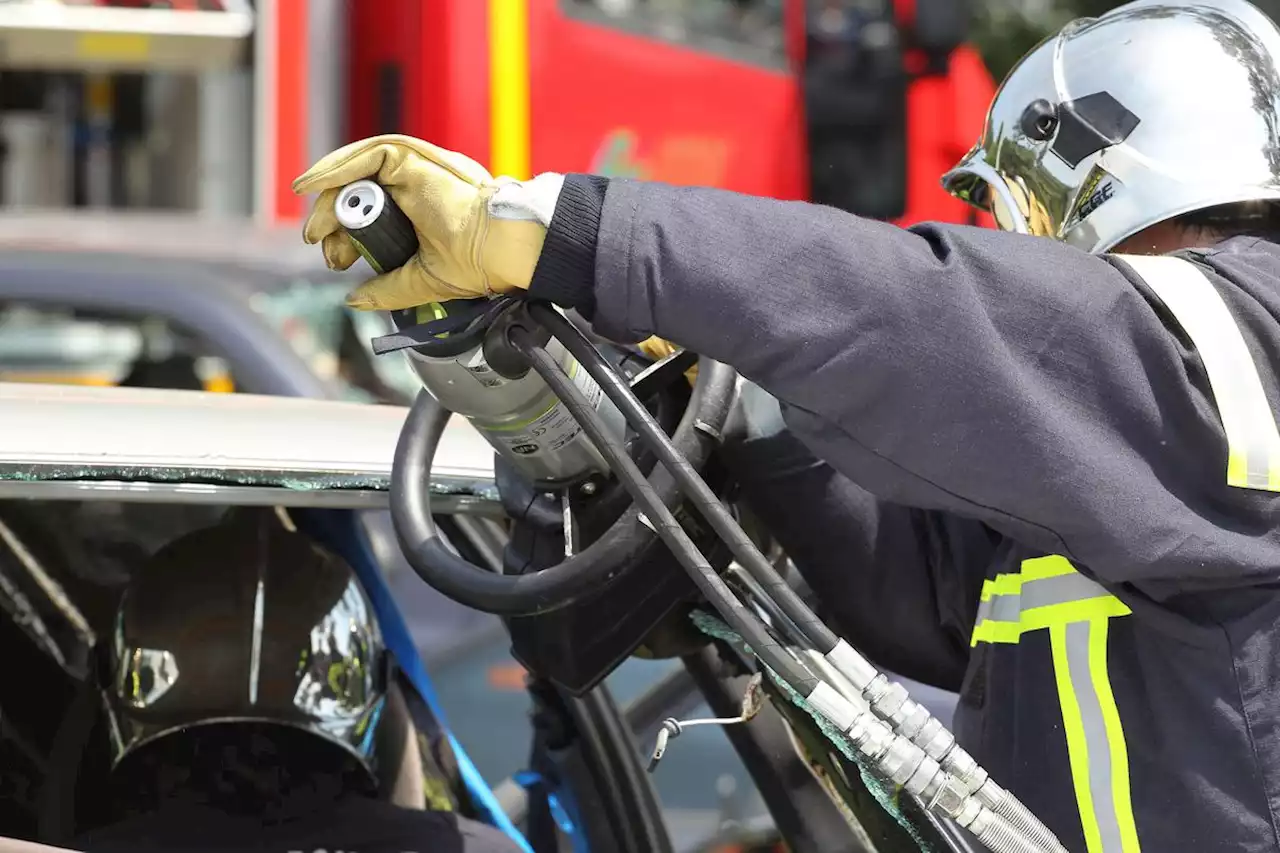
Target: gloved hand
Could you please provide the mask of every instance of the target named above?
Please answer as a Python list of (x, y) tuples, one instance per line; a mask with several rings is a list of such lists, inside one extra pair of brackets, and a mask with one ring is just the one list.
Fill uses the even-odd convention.
[(677, 351), (680, 348), (660, 337), (652, 336), (636, 344), (635, 346), (655, 361), (659, 361)]
[[(674, 353), (680, 348), (660, 337), (652, 336), (636, 344), (635, 346), (656, 362), (661, 360)], [(696, 363), (685, 371), (685, 376), (691, 385), (696, 382), (698, 367)]]
[(413, 224), (420, 243), (416, 261), (365, 282), (346, 299), (350, 307), (366, 310), (395, 310), (456, 298), (475, 298), (529, 287), (563, 178), (549, 173), (527, 183), (492, 177), (484, 167), (467, 157), (406, 135), (383, 135), (351, 143), (325, 156), (293, 182), (293, 191), (300, 195), (320, 192), (303, 229), (307, 244), (320, 243), (327, 265), (334, 270), (347, 270), (360, 254), (334, 215), (334, 202), (342, 186), (367, 177), (382, 185)]

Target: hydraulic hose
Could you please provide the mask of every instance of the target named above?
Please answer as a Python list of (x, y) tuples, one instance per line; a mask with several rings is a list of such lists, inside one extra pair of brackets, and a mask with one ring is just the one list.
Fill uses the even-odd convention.
[[(740, 564), (800, 634), (802, 640), (823, 655), (840, 674), (847, 678), (869, 703), (873, 712), (919, 749), (994, 814), (1046, 850), (1062, 849), (1054, 835), (1018, 800), (998, 786), (967, 752), (957, 745), (954, 735), (913, 699), (901, 685), (890, 681), (846, 642), (837, 637), (780, 576), (697, 473), (592, 344), (574, 325), (546, 305), (530, 304), (530, 317), (550, 330), (596, 382), (674, 477), (686, 496), (728, 546)], [(562, 399), (567, 399), (557, 386), (552, 386)], [(992, 829), (993, 834), (1001, 834), (1003, 829)]]
[[(598, 592), (613, 579), (619, 569), (653, 542), (653, 534), (640, 520), (641, 509), (633, 505), (598, 541), (556, 566), (523, 575), (496, 575), (457, 556), (438, 536), (431, 513), (429, 471), (450, 413), (424, 390), (419, 393), (402, 428), (394, 460), (391, 488), (391, 511), (398, 541), (411, 567), (425, 582), (466, 606), (503, 616), (529, 616), (562, 608)], [(699, 419), (723, 426), (732, 405), (736, 374), (729, 366), (707, 361), (701, 370), (691, 403), (675, 433), (674, 441), (700, 465), (710, 454), (712, 441), (695, 428)], [(654, 471), (652, 488), (664, 506), (673, 506), (681, 499), (678, 488), (668, 473), (658, 466)]]
[(767, 668), (849, 737), (850, 742), (892, 780), (968, 828), (995, 853), (1066, 853), (1055, 841), (1048, 846), (971, 796), (967, 788), (908, 739), (895, 733), (871, 710), (861, 711), (825, 681), (812, 674), (803, 663), (771, 635), (767, 627), (731, 591), (689, 537), (586, 398), (531, 331), (515, 323), (507, 332), (508, 339), (569, 409), (641, 509), (649, 523), (687, 571), (701, 593)]
[(510, 341), (568, 408), (631, 495), (649, 525), (684, 567), (703, 595), (752, 648), (753, 652), (801, 695), (808, 696), (818, 687), (818, 679), (787, 653), (732, 592), (684, 530), (661, 498), (574, 383), (529, 330), (515, 324), (508, 332)]
[[(493, 575), (457, 556), (436, 535), (429, 506), (430, 465), (450, 414), (424, 391), (419, 394), (399, 438), (392, 480), (392, 514), (400, 544), (411, 566), (432, 586), (464, 604), (501, 615), (532, 615), (563, 607), (601, 590), (624, 564), (652, 541), (644, 527), (653, 529), (682, 564), (705, 597), (773, 673), (818, 710), (890, 778), (933, 808), (954, 818), (996, 853), (1064, 850), (1043, 825), (1011, 795), (996, 786), (969, 755), (957, 747), (953, 735), (846, 643), (835, 636), (782, 580), (695, 471), (709, 452), (709, 441), (699, 438), (699, 430), (719, 435), (731, 405), (735, 373), (728, 367), (704, 360), (694, 398), (711, 387), (708, 375), (715, 374), (719, 395), (687, 408), (673, 443), (578, 328), (547, 306), (533, 303), (526, 316), (555, 334), (658, 456), (653, 482), (646, 480), (619, 440), (608, 431), (595, 409), (531, 331), (517, 321), (505, 334), (567, 407), (635, 502), (597, 542), (557, 566), (524, 575)], [(680, 498), (677, 482), (752, 578), (778, 606), (802, 646), (811, 646), (833, 669), (868, 701), (870, 708), (863, 711), (778, 643), (764, 624), (731, 591), (676, 521), (671, 509)], [(335, 213), (360, 251), (379, 272), (401, 266), (417, 251), (417, 236), (410, 222), (374, 181), (358, 181), (344, 188), (335, 202)], [(406, 345), (424, 345), (428, 341), (412, 339)], [(460, 336), (448, 341), (449, 348), (462, 342)]]
[(531, 304), (528, 309), (531, 317), (551, 331), (596, 382), (673, 476), (686, 496), (728, 546), (736, 559), (765, 590), (814, 647), (825, 655), (837, 646), (839, 639), (804, 603), (799, 596), (777, 573), (773, 566), (748, 537), (711, 489), (673, 445), (649, 412), (637, 399), (596, 348), (577, 328), (557, 312), (545, 305)]

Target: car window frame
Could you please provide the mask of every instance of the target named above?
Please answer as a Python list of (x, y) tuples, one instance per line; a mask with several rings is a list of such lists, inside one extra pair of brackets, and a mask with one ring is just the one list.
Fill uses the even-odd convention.
[(203, 342), (230, 365), (231, 372), (244, 392), (266, 395), (334, 399), (341, 395), (335, 383), (325, 382), (265, 318), (250, 306), (250, 293), (277, 286), (283, 278), (254, 270), (102, 252), (67, 252), (52, 254), (42, 252), (0, 251), (0, 302), (98, 311), (111, 314), (155, 317)]

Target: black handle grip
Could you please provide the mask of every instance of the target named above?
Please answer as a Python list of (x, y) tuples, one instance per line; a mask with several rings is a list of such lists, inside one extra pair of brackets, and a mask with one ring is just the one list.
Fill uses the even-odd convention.
[(371, 180), (360, 180), (347, 185), (340, 191), (335, 203), (335, 213), (339, 222), (351, 237), (361, 255), (377, 273), (384, 274), (400, 267), (412, 260), (418, 249), (418, 236), (411, 222), (382, 186)]
[[(335, 201), (335, 215), (371, 268), (380, 275), (399, 268), (412, 261), (419, 247), (417, 233), (407, 215), (400, 209), (386, 189), (372, 180), (366, 179), (351, 183), (342, 188)], [(477, 325), (466, 335), (461, 330), (480, 318), (489, 308), (489, 300), (479, 297), (468, 299), (455, 299), (390, 312), (398, 333), (374, 340), (377, 354), (411, 347), (424, 354), (445, 357), (459, 354), (479, 342), (485, 328)], [(432, 327), (443, 325), (450, 328), (437, 330)]]

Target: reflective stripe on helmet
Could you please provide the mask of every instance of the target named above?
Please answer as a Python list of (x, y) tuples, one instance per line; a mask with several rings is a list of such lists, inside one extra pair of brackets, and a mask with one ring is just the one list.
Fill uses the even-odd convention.
[(1126, 742), (1107, 669), (1107, 638), (1110, 619), (1130, 615), (1131, 609), (1093, 580), (1080, 574), (1066, 558), (1051, 556), (1023, 561), (1019, 573), (1000, 575), (985, 582), (971, 643), (1018, 643), (1024, 633), (1036, 630), (1048, 631), (1074, 789), (1088, 853), (1139, 853), (1140, 849), (1132, 805)]
[(1170, 256), (1115, 255), (1139, 275), (1174, 317), (1193, 344), (1205, 368), (1228, 442), (1227, 483), (1234, 487), (1280, 492), (1280, 433), (1257, 370), (1243, 337), (1224, 301), (1206, 275), (1193, 263)]

